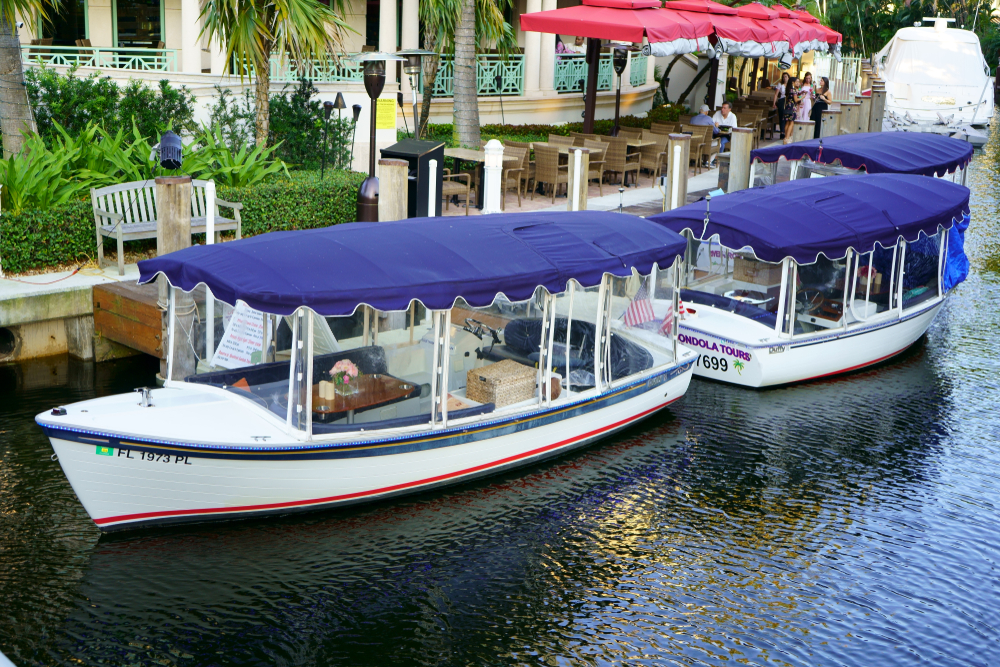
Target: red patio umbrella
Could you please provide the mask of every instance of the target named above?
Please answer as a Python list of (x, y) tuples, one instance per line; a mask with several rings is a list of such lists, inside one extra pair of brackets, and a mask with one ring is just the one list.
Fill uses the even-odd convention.
[(520, 15), (521, 31), (529, 31), (580, 36), (588, 38), (586, 58), (588, 75), (583, 129), (586, 134), (592, 132), (596, 99), (601, 40), (606, 39), (638, 43), (647, 38), (652, 55), (668, 55), (694, 52), (708, 48), (708, 37), (713, 31), (711, 22), (700, 16), (689, 18), (679, 16), (674, 12), (661, 11), (659, 0), (583, 0), (583, 5)]
[(737, 9), (711, 0), (673, 0), (664, 3), (664, 8), (675, 10), (717, 14), (722, 15), (737, 15)]

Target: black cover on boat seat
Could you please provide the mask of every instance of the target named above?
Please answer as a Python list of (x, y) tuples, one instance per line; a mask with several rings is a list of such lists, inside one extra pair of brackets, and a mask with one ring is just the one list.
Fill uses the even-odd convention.
[[(431, 415), (427, 414), (416, 415), (360, 424), (321, 424), (314, 422), (313, 427), (313, 434), (325, 434), (342, 432), (361, 431), (370, 432), (378, 430), (423, 424), (429, 424)], [(449, 411), (448, 415), (450, 420), (479, 415), (491, 412), (496, 408), (494, 402), (453, 411)]]
[[(616, 380), (649, 369), (653, 364), (652, 355), (644, 348), (612, 332), (610, 346), (611, 350), (610, 359), (612, 378)], [(512, 351), (525, 357), (540, 350), (542, 319), (518, 319), (510, 322), (505, 326), (503, 334), (506, 347)], [(574, 320), (572, 324), (572, 343), (573, 355), (585, 360), (580, 369), (593, 373), (594, 344), (596, 327), (590, 322)], [(567, 318), (555, 318), (555, 342), (566, 344)], [(528, 361), (526, 365), (537, 366), (536, 362)], [(559, 365), (560, 359), (553, 360)]]

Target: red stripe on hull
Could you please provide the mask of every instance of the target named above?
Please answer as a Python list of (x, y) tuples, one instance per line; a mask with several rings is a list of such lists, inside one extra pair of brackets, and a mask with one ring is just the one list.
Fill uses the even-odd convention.
[(199, 515), (204, 514), (223, 514), (310, 506), (376, 495), (431, 484), (471, 474), (557, 449), (623, 426), (642, 418), (671, 404), (681, 397), (672, 400), (614, 424), (565, 440), (520, 454), (477, 466), (454, 472), (368, 491), (364, 491), (317, 499), (225, 508), (209, 508), (186, 510), (172, 510), (141, 513), (94, 519), (95, 524), (101, 526), (115, 523), (147, 519)]

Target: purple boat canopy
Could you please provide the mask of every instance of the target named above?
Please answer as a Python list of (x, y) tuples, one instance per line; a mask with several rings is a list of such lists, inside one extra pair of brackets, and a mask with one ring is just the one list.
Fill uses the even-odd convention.
[(788, 160), (797, 161), (807, 157), (815, 163), (832, 164), (838, 161), (845, 167), (851, 169), (864, 169), (868, 174), (884, 173), (917, 174), (927, 176), (943, 175), (967, 166), (973, 154), (973, 146), (967, 142), (936, 134), (912, 132), (885, 132), (848, 134), (756, 149), (751, 154), (751, 160), (773, 163), (783, 156)]
[(830, 259), (844, 258), (849, 248), (859, 252), (870, 252), (876, 243), (886, 248), (894, 247), (899, 237), (915, 242), (921, 232), (931, 236), (940, 228), (947, 229), (969, 212), (969, 191), (966, 187), (946, 180), (899, 174), (880, 174), (797, 180), (763, 188), (743, 190), (713, 199), (710, 204), (709, 223), (705, 224), (706, 202), (699, 202), (647, 218), (678, 233), (690, 230), (696, 239), (706, 240), (717, 234), (723, 246), (736, 250), (751, 248), (758, 259), (777, 263), (789, 256), (801, 265), (815, 262), (821, 253)]
[(173, 286), (190, 291), (203, 282), (217, 298), (234, 306), (239, 299), (257, 310), (287, 316), (303, 305), (324, 316), (350, 315), (360, 303), (384, 311), (405, 311), (414, 300), (431, 309), (449, 309), (460, 296), (474, 307), (489, 306), (500, 292), (512, 301), (527, 300), (540, 285), (552, 293), (563, 292), (572, 278), (585, 287), (598, 285), (605, 273), (625, 277), (634, 270), (647, 275), (655, 264), (668, 267), (685, 251), (686, 240), (670, 230), (641, 218), (614, 213), (585, 211), (576, 213), (516, 213), (476, 218), (454, 217), (423, 218), (383, 223), (350, 223), (319, 229), (271, 233), (238, 241), (193, 247), (139, 263), (140, 283), (150, 282), (161, 272)]

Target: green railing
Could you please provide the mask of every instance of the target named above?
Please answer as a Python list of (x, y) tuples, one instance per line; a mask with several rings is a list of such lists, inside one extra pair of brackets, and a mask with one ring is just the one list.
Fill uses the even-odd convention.
[[(555, 90), (559, 93), (580, 92), (584, 91), (588, 73), (588, 68), (584, 55), (569, 55), (561, 54), (556, 56), (554, 79)], [(610, 90), (612, 86), (613, 74), (611, 54), (602, 54), (599, 65), (597, 87), (599, 91)]]
[[(477, 91), (479, 96), (496, 96), (499, 92), (503, 95), (518, 96), (523, 95), (524, 85), (524, 62), (523, 55), (517, 54), (508, 56), (506, 60), (497, 55), (489, 54), (482, 54), (477, 57)], [(454, 64), (452, 56), (446, 55), (441, 58), (435, 79), (434, 97), (454, 97)], [(501, 76), (501, 87), (497, 86), (496, 76)], [(423, 81), (421, 80), (419, 92), (423, 93)]]
[(271, 58), (269, 68), (271, 80), (278, 82), (288, 81), (293, 82), (303, 78), (309, 79), (315, 83), (349, 82), (363, 82), (363, 69), (361, 63), (349, 60), (343, 55), (338, 63), (331, 59), (327, 60), (313, 60), (300, 69), (292, 62), (277, 57)]
[(39, 65), (120, 69), (147, 71), (177, 71), (177, 59), (176, 50), (126, 47), (93, 47), (22, 45), (22, 61), (29, 65)]
[(645, 85), (647, 81), (647, 56), (641, 55), (631, 55), (631, 59), (630, 82), (633, 87), (637, 87)]

